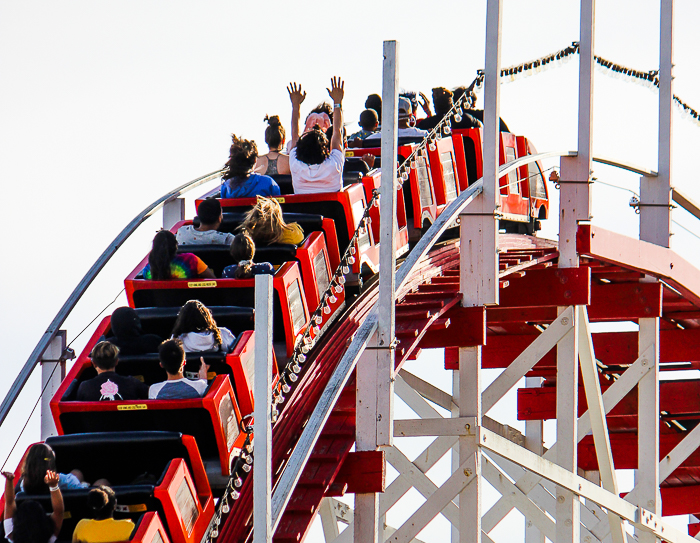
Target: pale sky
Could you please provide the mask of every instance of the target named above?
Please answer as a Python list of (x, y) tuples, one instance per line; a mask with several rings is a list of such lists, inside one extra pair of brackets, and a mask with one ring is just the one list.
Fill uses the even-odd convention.
[[(0, 200), (7, 225), (4, 264), (0, 273), (0, 334), (5, 378), (0, 381), (1, 398), (56, 312), (95, 259), (134, 215), (175, 186), (220, 168), (226, 160), (231, 133), (255, 139), (264, 153), (264, 114), (278, 114), (289, 131), (290, 107), (285, 85), (296, 80), (307, 90), (306, 111), (328, 97), (325, 89), (333, 74), (346, 79), (345, 122), (356, 122), (367, 94), (381, 91), (382, 40), (394, 39), (400, 42), (400, 83), (407, 89), (429, 92), (432, 87), (470, 83), (484, 63), (485, 1), (331, 2), (233, 2), (38, 0), (7, 0), (0, 7)], [(576, 149), (577, 59), (567, 64), (502, 86), (501, 115), (515, 133), (528, 136), (539, 151)], [(594, 152), (656, 170), (657, 93), (595, 71)], [(579, 39), (577, 0), (503, 0), (502, 66), (542, 57)], [(595, 53), (620, 64), (643, 70), (658, 68), (659, 0), (606, 0), (597, 4)], [(123, 278), (147, 252), (160, 215), (123, 248), (67, 324), (70, 341), (123, 288)], [(700, 76), (697, 72), (699, 4), (691, 0), (676, 0), (675, 93), (692, 106), (700, 110)], [(700, 142), (700, 126), (674, 115), (674, 184), (700, 201), (694, 165)], [(594, 186), (594, 223), (636, 236), (638, 218), (628, 206), (629, 192)], [(34, 382), (0, 432), (0, 464), (4, 460), (39, 392)], [(674, 249), (697, 263), (700, 240), (675, 227)], [(597, 165), (594, 173), (600, 180), (622, 185), (638, 192), (638, 178)], [(20, 449), (39, 437), (37, 426), (31, 423)], [(685, 226), (700, 232), (694, 221), (678, 212), (675, 217)], [(555, 234), (557, 225), (550, 220), (545, 232)], [(188, 199), (188, 216), (194, 211)]]

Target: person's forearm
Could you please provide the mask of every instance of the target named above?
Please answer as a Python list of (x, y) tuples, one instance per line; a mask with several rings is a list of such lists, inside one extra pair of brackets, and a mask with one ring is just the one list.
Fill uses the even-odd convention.
[(331, 145), (331, 149), (343, 150), (343, 139), (342, 137), (343, 121), (342, 107), (335, 107), (334, 103), (333, 118), (333, 131)]
[(64, 504), (61, 491), (59, 490), (54, 490), (50, 492), (51, 498), (52, 512), (51, 517), (53, 521), (55, 530), (55, 535), (58, 535), (60, 532), (63, 520), (64, 514)]
[(300, 122), (300, 106), (292, 104), (292, 108), (291, 131), (291, 137), (290, 146), (291, 148), (295, 147), (297, 142), (299, 138)]
[(14, 481), (6, 478), (5, 487), (5, 492), (4, 519), (8, 519), (13, 517), (15, 512)]

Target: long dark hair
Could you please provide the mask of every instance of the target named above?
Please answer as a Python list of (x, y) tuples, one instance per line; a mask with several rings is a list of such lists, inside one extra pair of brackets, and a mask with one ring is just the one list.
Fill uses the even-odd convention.
[(246, 230), (236, 235), (233, 240), (230, 247), (230, 253), (233, 259), (238, 265), (233, 276), (238, 279), (243, 279), (253, 277), (252, 269), (255, 252), (255, 243)]
[(193, 332), (202, 332), (209, 331), (213, 333), (216, 342), (220, 347), (223, 343), (220, 331), (209, 309), (198, 300), (190, 300), (183, 305), (178, 314), (172, 333), (175, 338), (183, 334)]
[(258, 150), (254, 141), (240, 138), (232, 134), (232, 144), (230, 148), (229, 159), (224, 167), (223, 180), (229, 182), (229, 185), (234, 186), (241, 183), (247, 179), (256, 162), (258, 155)]
[(56, 460), (55, 453), (49, 445), (42, 443), (34, 444), (29, 450), (22, 467), (22, 478), (24, 491), (31, 494), (43, 493), (47, 491), (47, 486), (44, 480), (47, 470), (56, 471)]
[(296, 158), (300, 161), (308, 165), (322, 164), (330, 155), (330, 148), (328, 139), (321, 129), (316, 125), (313, 129), (302, 135), (298, 140), (296, 147)]
[(54, 533), (54, 527), (52, 521), (47, 515), (43, 507), (39, 502), (32, 500), (28, 500), (19, 504), (13, 517), (13, 526), (12, 539), (13, 543), (47, 543)]
[(99, 486), (90, 490), (87, 497), (88, 505), (92, 511), (96, 520), (102, 520), (112, 518), (116, 504), (116, 497), (112, 488), (104, 485)]
[(167, 230), (161, 230), (156, 235), (153, 240), (151, 253), (149, 253), (148, 260), (151, 272), (151, 276), (153, 280), (168, 280), (172, 278), (171, 273), (171, 262), (176, 255), (178, 246), (176, 238), (174, 234)]

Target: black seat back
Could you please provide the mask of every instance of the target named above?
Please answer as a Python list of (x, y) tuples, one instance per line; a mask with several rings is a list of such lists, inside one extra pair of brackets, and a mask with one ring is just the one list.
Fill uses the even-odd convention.
[(282, 195), (294, 193), (292, 182), (292, 176), (287, 174), (277, 174), (271, 176), (279, 186)]

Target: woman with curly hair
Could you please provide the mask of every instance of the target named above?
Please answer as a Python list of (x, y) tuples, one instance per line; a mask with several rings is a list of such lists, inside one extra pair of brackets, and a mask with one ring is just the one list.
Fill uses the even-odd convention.
[(219, 351), (228, 352), (235, 342), (235, 337), (226, 327), (218, 327), (209, 309), (198, 300), (190, 300), (183, 305), (178, 314), (172, 333), (172, 338), (181, 339), (185, 352)]
[(178, 245), (175, 234), (167, 230), (160, 230), (153, 239), (152, 249), (148, 257), (148, 263), (142, 272), (145, 280), (155, 280), (186, 279), (199, 277), (204, 278), (215, 278), (214, 272), (198, 257), (191, 253), (177, 253)]
[(284, 220), (281, 208), (278, 202), (274, 199), (258, 197), (256, 205), (246, 213), (244, 221), (237, 229), (241, 232), (248, 232), (255, 244), (266, 244), (278, 243), (298, 245), (303, 242), (305, 237), (301, 226), (297, 223), (287, 224)]
[(339, 192), (343, 186), (344, 151), (342, 102), (344, 95), (344, 83), (341, 78), (333, 77), (331, 81), (331, 88), (327, 90), (333, 102), (332, 136), (329, 142), (322, 126), (317, 124), (300, 136), (299, 134), (300, 106), (306, 96), (300, 85), (291, 82), (288, 90), (292, 104), (292, 148), (289, 161), (295, 195), (324, 192)]
[(229, 159), (224, 168), (220, 193), (221, 198), (242, 198), (259, 196), (277, 196), (281, 194), (279, 186), (271, 177), (253, 172), (258, 156), (257, 146), (254, 141), (242, 139), (232, 134), (232, 142)]
[(286, 133), (277, 115), (271, 116), (266, 115), (264, 120), (269, 124), (265, 131), (265, 141), (270, 151), (265, 155), (258, 156), (254, 171), (263, 175), (270, 176), (279, 174), (284, 175), (290, 175), (289, 160), (289, 156), (282, 152), (285, 143)]

